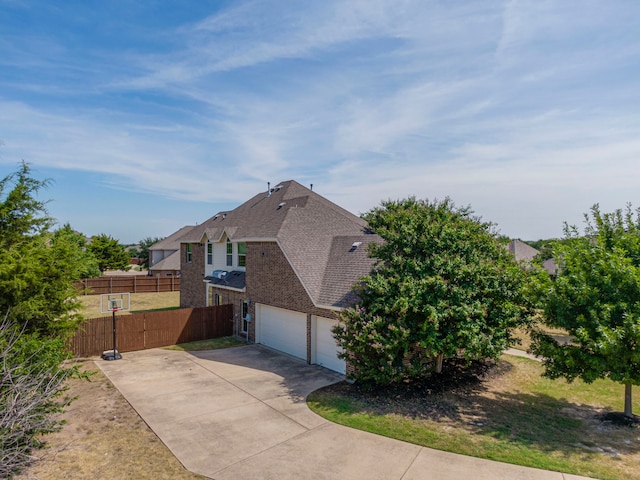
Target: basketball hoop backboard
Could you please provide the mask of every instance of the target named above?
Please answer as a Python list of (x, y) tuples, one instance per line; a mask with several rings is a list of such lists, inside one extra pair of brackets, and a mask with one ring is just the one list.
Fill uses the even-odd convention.
[(101, 313), (108, 313), (122, 311), (130, 311), (130, 293), (126, 293), (122, 293), (102, 294), (100, 297), (100, 309)]

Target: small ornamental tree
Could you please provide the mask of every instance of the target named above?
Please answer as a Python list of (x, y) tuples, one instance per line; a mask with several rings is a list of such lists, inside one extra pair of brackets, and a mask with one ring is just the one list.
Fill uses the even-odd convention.
[(383, 239), (383, 243), (370, 245), (370, 255), (377, 260), (372, 272), (354, 288), (360, 303), (341, 312), (341, 322), (333, 331), (336, 341), (345, 351), (340, 355), (353, 366), (351, 377), (365, 383), (385, 384), (423, 377), (441, 369), (442, 359), (461, 356), (468, 361), (475, 359), (498, 358), (503, 351), (515, 343), (511, 330), (527, 321), (529, 312), (525, 289), (527, 272), (518, 265), (495, 233), (491, 224), (480, 221), (469, 208), (458, 208), (449, 200), (432, 202), (411, 198), (400, 201), (388, 201), (364, 215), (371, 230)]
[(89, 248), (97, 260), (100, 271), (103, 272), (107, 270), (116, 270), (120, 269), (124, 270), (128, 269), (130, 262), (130, 257), (124, 246), (120, 244), (117, 240), (106, 234), (101, 234), (96, 236), (92, 237)]
[(542, 357), (546, 376), (552, 378), (564, 377), (569, 381), (579, 378), (588, 383), (600, 378), (607, 378), (625, 385), (624, 415), (632, 418), (632, 385), (640, 385), (640, 209), (634, 212), (629, 205), (624, 213), (621, 209), (603, 215), (596, 204), (591, 210), (591, 216), (585, 215), (586, 230), (582, 236), (576, 227), (564, 226), (565, 241), (554, 243), (553, 253), (559, 268), (555, 281), (543, 275), (539, 278), (537, 290), (546, 325), (564, 329), (571, 335), (572, 341), (562, 344), (540, 330), (534, 331), (531, 351)]

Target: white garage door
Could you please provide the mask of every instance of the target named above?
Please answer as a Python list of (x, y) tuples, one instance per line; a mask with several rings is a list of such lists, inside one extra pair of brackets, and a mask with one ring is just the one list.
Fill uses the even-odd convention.
[(257, 307), (257, 312), (259, 325), (259, 343), (263, 344), (302, 359), (307, 360), (307, 319), (306, 314), (259, 304)]
[(337, 354), (343, 350), (336, 345), (331, 329), (338, 322), (336, 320), (320, 317), (314, 317), (315, 321), (315, 363), (324, 367), (343, 374), (345, 373), (345, 361), (338, 358)]

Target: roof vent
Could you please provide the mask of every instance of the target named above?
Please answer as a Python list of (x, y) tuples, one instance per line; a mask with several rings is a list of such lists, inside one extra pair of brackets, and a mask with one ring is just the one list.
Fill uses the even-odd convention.
[(270, 197), (271, 193), (270, 182), (267, 182), (267, 197)]
[(223, 220), (224, 219), (227, 217), (227, 213), (223, 213), (222, 216)]
[(349, 251), (350, 252), (352, 252), (356, 250), (362, 243), (357, 241), (353, 243)]
[(286, 204), (286, 202), (281, 202), (278, 206), (277, 208), (278, 210), (285, 206)]
[(274, 187), (273, 191), (277, 191), (283, 188), (283, 185), (281, 184), (279, 184), (275, 187)]

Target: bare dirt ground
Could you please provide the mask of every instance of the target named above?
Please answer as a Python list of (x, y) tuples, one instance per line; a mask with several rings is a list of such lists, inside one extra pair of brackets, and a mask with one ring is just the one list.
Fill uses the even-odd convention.
[(22, 480), (68, 480), (108, 478), (127, 479), (167, 479), (192, 480), (205, 478), (187, 471), (142, 420), (128, 403), (89, 359), (81, 363), (85, 370), (96, 371), (89, 381), (82, 379), (74, 379), (69, 382), (70, 389), (65, 393), (76, 398), (61, 417), (67, 422), (61, 431), (44, 437), (47, 448), (34, 452), (35, 463), (15, 479)]

